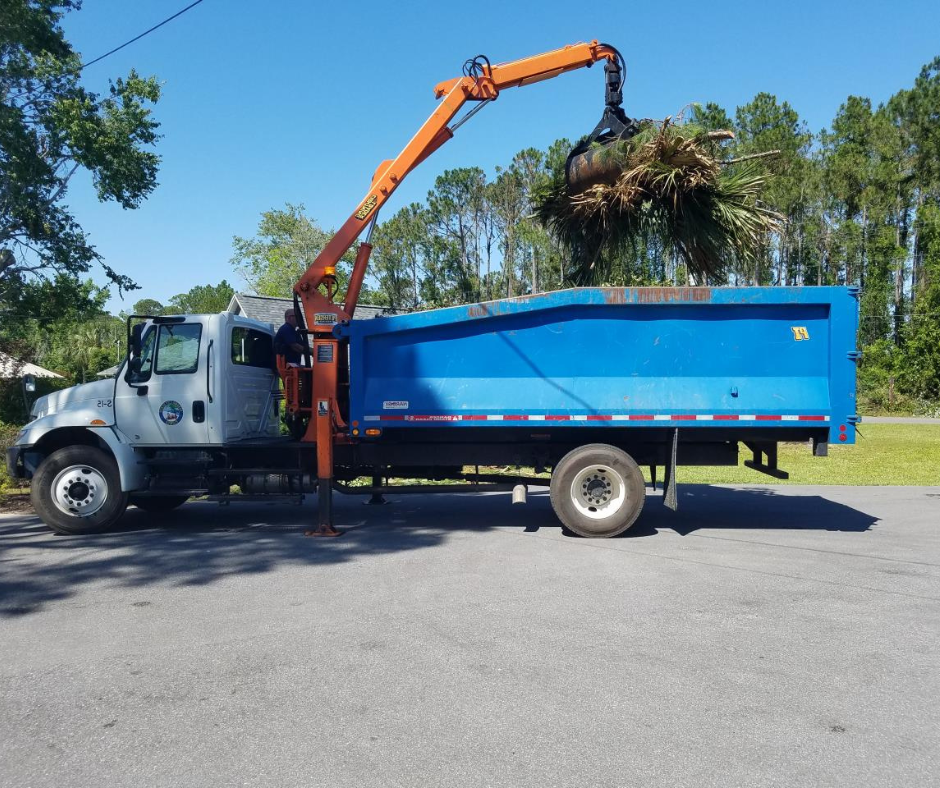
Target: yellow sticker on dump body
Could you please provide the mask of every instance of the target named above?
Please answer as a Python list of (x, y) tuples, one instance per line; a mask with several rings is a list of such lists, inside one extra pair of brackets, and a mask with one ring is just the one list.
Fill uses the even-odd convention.
[(795, 341), (809, 340), (810, 338), (807, 328), (802, 326), (792, 326), (791, 329), (793, 333), (793, 337)]

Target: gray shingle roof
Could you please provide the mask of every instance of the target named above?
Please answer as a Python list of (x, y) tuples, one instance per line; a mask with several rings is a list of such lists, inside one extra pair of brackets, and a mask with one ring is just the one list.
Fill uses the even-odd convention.
[[(284, 323), (284, 312), (293, 305), (293, 300), (289, 298), (259, 296), (241, 293), (236, 293), (233, 297), (228, 310), (249, 318), (270, 323), (277, 327)], [(397, 314), (394, 310), (381, 306), (358, 304), (356, 308), (355, 319), (369, 319), (384, 315)]]

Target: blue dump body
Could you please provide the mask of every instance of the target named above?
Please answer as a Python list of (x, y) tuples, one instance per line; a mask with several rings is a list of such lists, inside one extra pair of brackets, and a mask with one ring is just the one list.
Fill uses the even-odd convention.
[(353, 321), (336, 332), (350, 338), (350, 424), (387, 429), (518, 427), (531, 431), (534, 421), (572, 429), (581, 426), (642, 429), (652, 427), (827, 427), (832, 444), (855, 442), (857, 290), (842, 287), (704, 288), (583, 288), (377, 319)]

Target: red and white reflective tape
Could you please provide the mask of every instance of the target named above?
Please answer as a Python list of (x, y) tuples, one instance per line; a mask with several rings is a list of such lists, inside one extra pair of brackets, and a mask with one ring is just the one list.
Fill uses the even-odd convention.
[(759, 414), (582, 414), (578, 415), (560, 414), (438, 414), (434, 415), (384, 414), (364, 416), (364, 421), (369, 422), (394, 421), (401, 422), (451, 422), (470, 421), (491, 422), (495, 421), (504, 422), (526, 421), (531, 422), (648, 422), (671, 421), (694, 421), (717, 422), (727, 421), (786, 422), (829, 422), (829, 417), (825, 415)]

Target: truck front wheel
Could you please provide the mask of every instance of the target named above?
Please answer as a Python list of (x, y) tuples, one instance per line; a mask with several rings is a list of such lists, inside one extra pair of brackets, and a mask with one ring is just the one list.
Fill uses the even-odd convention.
[(639, 516), (645, 501), (645, 486), (642, 474), (636, 463), (628, 454), (613, 446), (602, 444), (589, 444), (573, 450), (563, 457), (553, 470), (550, 489), (552, 506), (557, 516), (566, 527), (582, 537), (601, 538), (617, 536), (630, 528)]
[(68, 447), (55, 451), (42, 461), (31, 483), (31, 501), (36, 512), (45, 523), (57, 533), (69, 535), (99, 533), (113, 526), (125, 511), (129, 495), (121, 490), (119, 471), (113, 458), (98, 448), (82, 445)]

